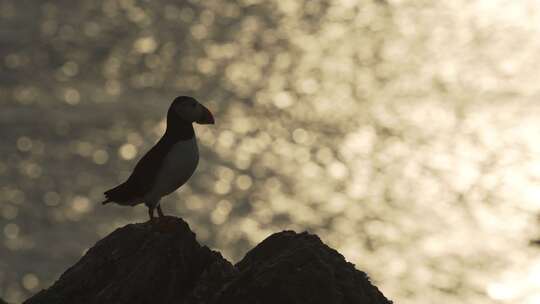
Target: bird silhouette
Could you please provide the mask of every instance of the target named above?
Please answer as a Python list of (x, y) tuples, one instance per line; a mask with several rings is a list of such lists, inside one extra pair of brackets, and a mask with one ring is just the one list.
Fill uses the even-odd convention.
[(187, 96), (179, 96), (174, 99), (168, 110), (166, 131), (159, 141), (139, 160), (127, 181), (103, 193), (107, 199), (102, 204), (113, 202), (120, 205), (133, 206), (143, 203), (147, 206), (150, 220), (154, 220), (154, 210), (157, 209), (159, 217), (164, 217), (160, 204), (161, 198), (173, 192), (187, 182), (194, 172), (198, 164), (199, 156), (196, 137), (192, 123), (205, 124), (214, 124), (214, 118), (211, 112), (194, 98)]

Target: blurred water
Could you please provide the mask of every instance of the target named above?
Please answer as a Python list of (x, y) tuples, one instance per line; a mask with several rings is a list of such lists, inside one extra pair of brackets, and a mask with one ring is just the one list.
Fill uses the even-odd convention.
[(200, 168), (188, 185), (162, 202), (167, 213), (185, 217), (202, 241), (234, 261), (267, 235), (281, 229), (311, 230), (345, 255), (347, 259), (368, 272), (384, 294), (399, 303), (538, 303), (540, 296), (538, 251), (527, 244), (538, 235), (540, 161), (538, 88), (540, 15), (538, 1), (454, 1), (444, 4), (437, 1), (187, 1), (182, 4), (171, 1), (51, 1), (0, 1), (0, 296), (16, 303), (48, 285), (100, 238), (126, 223), (146, 220), (146, 208), (101, 207), (102, 192), (126, 178), (136, 162), (163, 133), (165, 112), (174, 95), (193, 95), (214, 111), (218, 125), (196, 129), (203, 154)]

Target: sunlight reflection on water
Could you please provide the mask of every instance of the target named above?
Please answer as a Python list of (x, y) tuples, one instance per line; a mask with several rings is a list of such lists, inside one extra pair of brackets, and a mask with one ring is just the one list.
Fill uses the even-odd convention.
[(218, 124), (213, 128), (196, 126), (202, 156), (199, 170), (189, 184), (162, 202), (167, 212), (186, 218), (199, 239), (236, 262), (247, 249), (279, 229), (311, 230), (370, 275), (383, 292), (397, 303), (432, 303), (434, 299), (446, 303), (537, 303), (540, 296), (537, 252), (528, 241), (539, 237), (536, 215), (540, 208), (540, 131), (537, 81), (540, 68), (539, 1), (486, 0), (441, 2), (409, 1), (289, 1), (193, 2), (79, 1), (59, 0), (28, 9), (22, 2), (0, 1), (0, 35), (7, 43), (2, 50), (0, 136), (6, 143), (0, 147), (0, 253), (0, 296), (16, 303), (48, 285), (92, 244), (116, 228), (146, 218), (145, 209), (98, 205), (104, 190), (127, 177), (135, 163), (165, 130), (164, 114), (171, 98), (180, 94), (194, 95), (215, 112)]

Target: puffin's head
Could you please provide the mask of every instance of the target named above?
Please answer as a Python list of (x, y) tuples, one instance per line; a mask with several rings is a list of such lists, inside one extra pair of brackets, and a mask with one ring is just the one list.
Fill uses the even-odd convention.
[(187, 96), (180, 96), (175, 98), (170, 107), (169, 112), (174, 115), (181, 120), (185, 122), (191, 123), (195, 122), (199, 124), (214, 124), (214, 120), (213, 116), (209, 110), (201, 104), (195, 99), (191, 97)]

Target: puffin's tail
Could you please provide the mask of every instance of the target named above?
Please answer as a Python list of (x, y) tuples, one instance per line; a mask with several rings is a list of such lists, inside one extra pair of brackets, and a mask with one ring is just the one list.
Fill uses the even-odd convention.
[(104, 193), (106, 200), (101, 203), (104, 205), (108, 203), (112, 202), (116, 203), (120, 205), (124, 205), (133, 206), (141, 202), (141, 200), (137, 200), (137, 195), (133, 193), (133, 189), (138, 189), (131, 183), (125, 182), (116, 187), (106, 191)]

